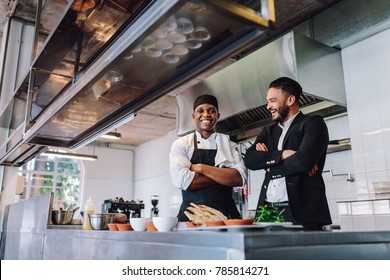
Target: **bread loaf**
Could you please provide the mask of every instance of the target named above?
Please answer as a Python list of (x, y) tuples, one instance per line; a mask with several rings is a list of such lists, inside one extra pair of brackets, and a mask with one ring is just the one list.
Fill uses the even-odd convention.
[(114, 223), (126, 223), (127, 219), (127, 218), (126, 214), (122, 213), (116, 213), (114, 217)]
[(209, 207), (205, 205), (197, 205), (191, 202), (191, 206), (187, 207), (187, 211), (183, 212), (188, 218), (191, 222), (198, 226), (204, 226), (206, 221), (218, 221), (227, 219), (227, 217), (221, 212), (213, 208)]

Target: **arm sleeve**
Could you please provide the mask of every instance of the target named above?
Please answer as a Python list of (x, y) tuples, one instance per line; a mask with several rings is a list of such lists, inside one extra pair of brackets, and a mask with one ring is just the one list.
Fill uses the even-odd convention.
[(270, 174), (273, 178), (293, 175), (305, 172), (311, 169), (316, 163), (320, 169), (319, 169), (318, 175), (322, 173), (325, 158), (324, 155), (326, 152), (329, 139), (328, 132), (326, 124), (320, 116), (314, 116), (303, 126), (303, 138), (295, 154), (289, 157), (270, 170)]
[(173, 185), (177, 188), (181, 189), (186, 190), (191, 183), (196, 173), (190, 170), (191, 165), (190, 158), (191, 154), (189, 150), (189, 146), (185, 143), (184, 139), (178, 139), (172, 144), (169, 156), (170, 162), (170, 174)]
[(229, 167), (234, 168), (240, 173), (242, 180), (242, 187), (246, 184), (247, 180), (247, 170), (245, 166), (244, 161), (240, 152), (237, 144), (231, 141), (229, 141), (230, 143), (230, 149), (232, 153), (233, 159), (233, 165)]
[[(245, 157), (245, 166), (252, 170), (257, 170), (266, 169), (274, 166), (279, 164), (281, 160), (282, 151), (277, 150), (277, 148), (272, 146), (273, 144), (268, 139), (270, 140), (269, 131), (263, 129), (257, 137), (253, 145), (247, 149)], [(256, 151), (256, 143), (264, 143), (268, 147), (269, 151)]]

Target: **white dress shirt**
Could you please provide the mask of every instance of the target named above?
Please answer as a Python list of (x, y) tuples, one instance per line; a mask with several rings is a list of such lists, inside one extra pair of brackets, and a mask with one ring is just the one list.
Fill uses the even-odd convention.
[[(264, 199), (268, 202), (284, 202), (288, 201), (287, 188), (285, 177), (281, 177), (283, 178), (272, 179), (269, 183), (266, 194), (266, 199)], [(282, 133), (278, 141), (278, 150), (282, 151), (283, 147), (283, 142), (286, 134), (291, 125), (291, 124), (297, 115), (298, 113), (295, 115), (287, 121), (284, 125), (280, 123), (278, 124), (282, 129)]]
[[(194, 133), (190, 133), (178, 139), (172, 144), (169, 156), (170, 160), (170, 173), (173, 184), (176, 188), (186, 190), (191, 183), (196, 173), (190, 170), (191, 163), (190, 161), (194, 152)], [(229, 136), (221, 133), (214, 133), (207, 139), (203, 139), (199, 132), (195, 132), (197, 136), (197, 143), (198, 149), (217, 149), (217, 153), (215, 159), (215, 166), (222, 167), (235, 168), (240, 173), (243, 182), (242, 186), (244, 186), (246, 182), (247, 176), (246, 168), (243, 160), (238, 148), (238, 145), (230, 140)]]

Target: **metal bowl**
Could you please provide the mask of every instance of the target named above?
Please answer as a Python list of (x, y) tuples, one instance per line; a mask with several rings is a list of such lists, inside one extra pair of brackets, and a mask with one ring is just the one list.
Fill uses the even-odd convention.
[(52, 216), (51, 214), (52, 222), (53, 224), (58, 225), (65, 225), (70, 224), (73, 218), (74, 212), (75, 211), (57, 210), (52, 210)]
[(88, 214), (88, 219), (89, 217), (90, 224), (93, 230), (106, 230), (108, 229), (108, 225), (109, 223), (113, 223), (115, 215), (115, 213), (103, 213), (101, 214)]

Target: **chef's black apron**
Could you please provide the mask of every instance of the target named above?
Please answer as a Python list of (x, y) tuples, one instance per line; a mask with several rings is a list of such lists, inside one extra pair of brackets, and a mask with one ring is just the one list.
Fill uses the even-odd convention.
[[(183, 200), (178, 217), (180, 222), (188, 221), (188, 219), (184, 212), (190, 205), (192, 203), (199, 205), (205, 205), (211, 207), (220, 211), (229, 218), (241, 218), (233, 199), (232, 196), (233, 188), (223, 186), (216, 183), (207, 187), (196, 190), (182, 190), (182, 196)], [(198, 149), (196, 135), (194, 132), (194, 152), (190, 161), (192, 164), (196, 164), (200, 163), (214, 166), (217, 149)]]

